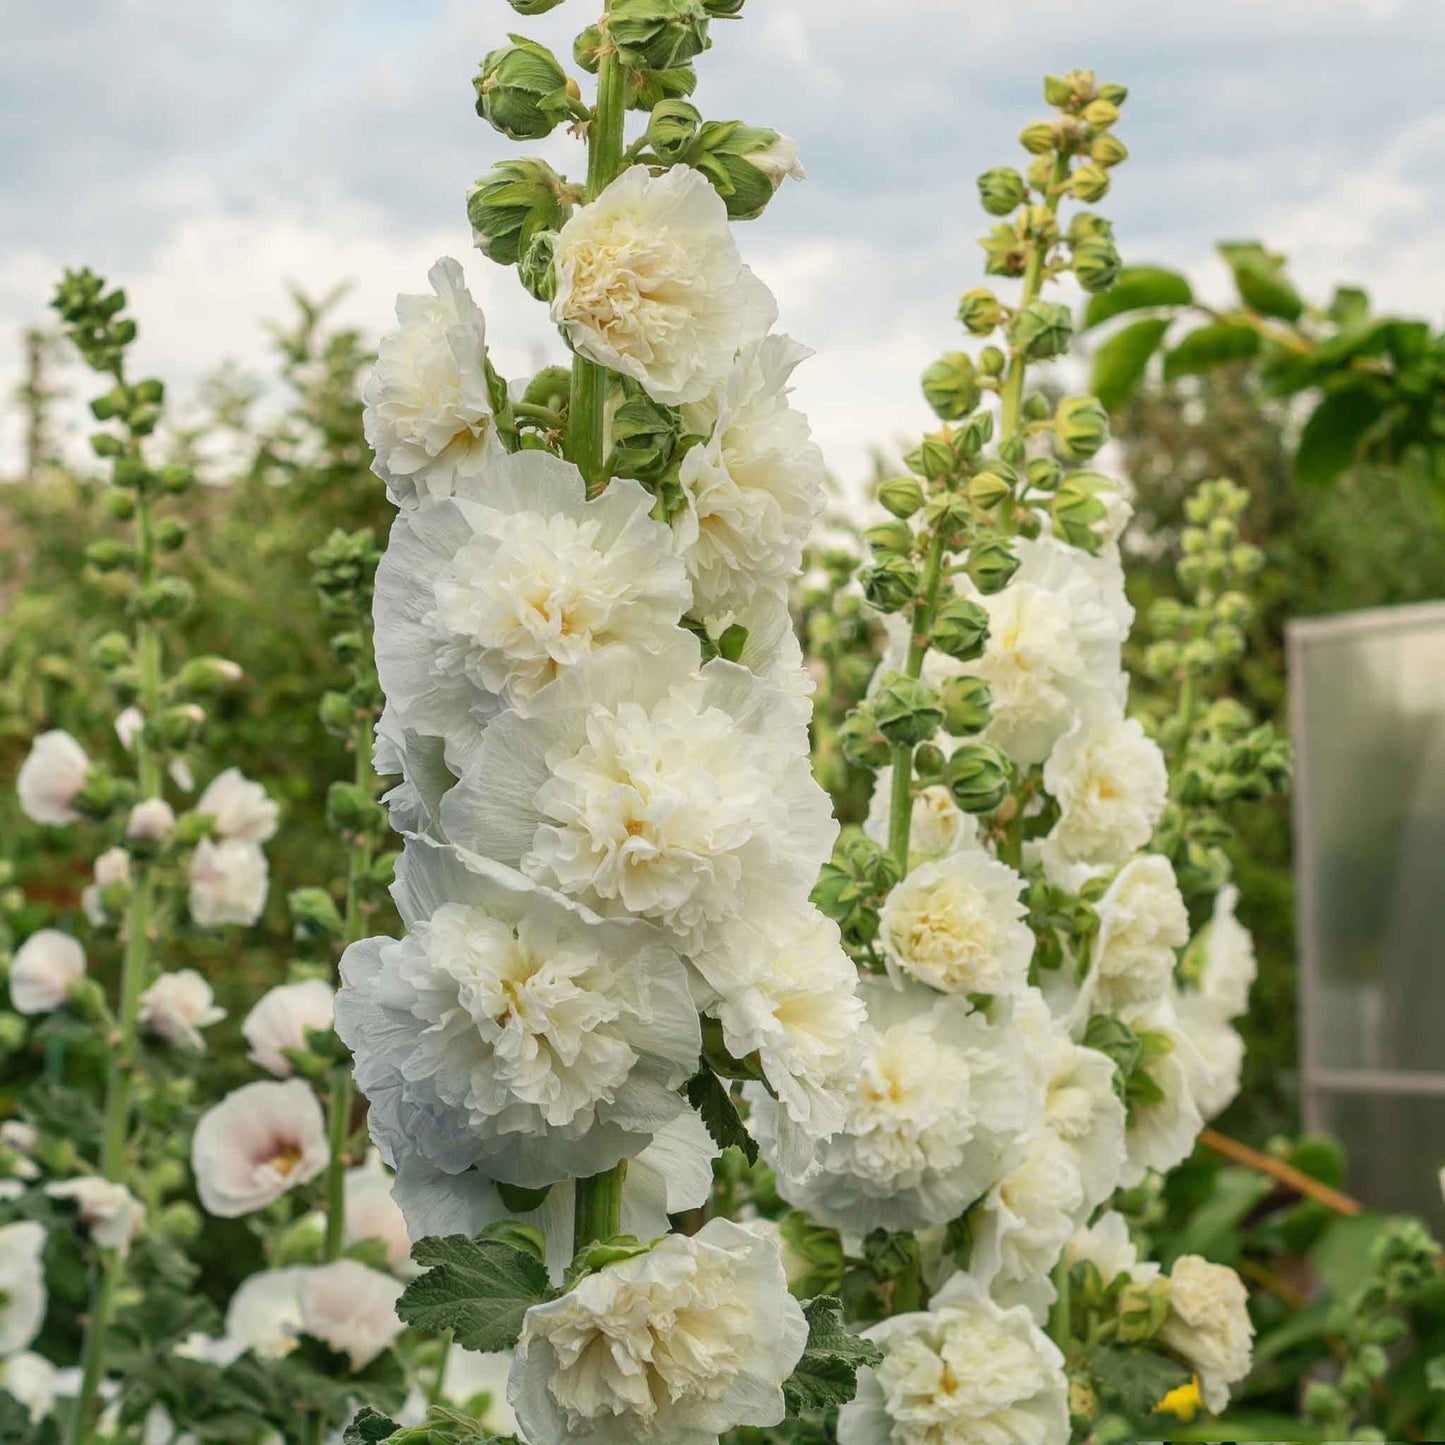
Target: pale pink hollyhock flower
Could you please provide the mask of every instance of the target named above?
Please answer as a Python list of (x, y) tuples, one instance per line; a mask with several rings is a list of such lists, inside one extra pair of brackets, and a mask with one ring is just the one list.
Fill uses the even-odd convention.
[(64, 730), (51, 730), (37, 737), (17, 776), (16, 787), (21, 810), (32, 820), (40, 824), (61, 825), (75, 822), (81, 816), (73, 807), (74, 798), (84, 786), (90, 762), (79, 743)]
[(50, 1012), (66, 1004), (68, 985), (84, 976), (86, 969), (85, 953), (79, 941), (56, 929), (42, 929), (31, 935), (15, 954), (9, 969), (10, 1004), (17, 1013), (28, 1015)]
[(187, 969), (161, 975), (141, 996), (138, 1020), (150, 1032), (169, 1043), (199, 1050), (205, 1046), (200, 1030), (225, 1018), (227, 1011), (215, 1005), (213, 992), (208, 982), (196, 970)]
[(386, 1247), (388, 1268), (399, 1275), (410, 1278), (419, 1271), (411, 1259), (411, 1242), (403, 1213), (392, 1195), (393, 1176), (383, 1165), (378, 1150), (370, 1149), (363, 1164), (345, 1172), (345, 1235), (348, 1246), (367, 1240), (380, 1240)]
[(148, 798), (136, 804), (130, 814), (126, 829), (127, 836), (147, 842), (160, 842), (168, 836), (175, 824), (175, 815), (170, 805), (160, 798)]
[(255, 1064), (278, 1078), (288, 1078), (294, 1070), (284, 1050), (305, 1048), (307, 1030), (324, 1030), (332, 1027), (334, 991), (320, 979), (309, 979), (275, 987), (260, 999), (243, 1021), (241, 1031), (249, 1047), (248, 1057)]
[(298, 1283), (300, 1310), (300, 1333), (312, 1336), (347, 1356), (353, 1371), (361, 1371), (395, 1340), (403, 1328), (395, 1308), (404, 1287), (399, 1280), (351, 1260), (344, 1259), (299, 1272)]
[(196, 847), (189, 871), (189, 910), (193, 921), (200, 927), (231, 925), (252, 926), (264, 910), (268, 886), (267, 859), (257, 844), (238, 840), (216, 842), (204, 838)]
[(126, 1250), (144, 1225), (145, 1207), (122, 1185), (97, 1176), (82, 1176), (46, 1185), (45, 1193), (53, 1198), (72, 1200), (77, 1206), (81, 1222), (86, 1225), (97, 1244), (104, 1248)]
[(28, 1345), (40, 1330), (48, 1307), (43, 1261), (46, 1233), (42, 1226), (30, 1219), (0, 1227), (0, 1355), (7, 1355)]
[(279, 805), (269, 797), (261, 785), (248, 779), (236, 768), (232, 767), (217, 775), (208, 785), (196, 803), (195, 812), (213, 816), (217, 836), (222, 839), (263, 844), (275, 835), (278, 823)]
[(192, 1140), (192, 1166), (201, 1203), (210, 1214), (228, 1219), (254, 1212), (325, 1170), (330, 1155), (321, 1108), (309, 1085), (297, 1079), (281, 1083), (265, 1081), (242, 1086), (202, 1115)]

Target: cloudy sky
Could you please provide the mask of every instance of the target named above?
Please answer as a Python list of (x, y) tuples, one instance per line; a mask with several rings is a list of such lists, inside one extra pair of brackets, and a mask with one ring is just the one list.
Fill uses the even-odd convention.
[[(1223, 287), (1211, 255), (1214, 240), (1259, 238), (1289, 253), (1305, 289), (1323, 295), (1337, 279), (1366, 283), (1380, 304), (1438, 318), (1445, 306), (1445, 2), (1422, 0), (750, 0), (743, 23), (717, 24), (696, 99), (707, 115), (769, 125), (796, 136), (810, 175), (740, 233), (746, 256), (781, 298), (782, 325), (820, 353), (799, 375), (798, 394), (838, 472), (859, 473), (871, 443), (915, 432), (928, 420), (916, 390), (921, 367), (960, 338), (951, 314), (958, 292), (982, 279), (973, 176), (991, 164), (1016, 161), (1018, 128), (1041, 114), (1039, 75), (1081, 64), (1131, 88), (1119, 133), (1133, 152), (1106, 204), (1127, 259), (1184, 267), (1208, 290)], [(86, 263), (127, 284), (142, 323), (144, 364), (183, 390), (226, 357), (258, 369), (267, 359), (262, 318), (284, 314), (287, 281), (318, 291), (349, 279), (345, 317), (375, 331), (385, 326), (396, 291), (424, 289), (427, 266), (442, 253), (459, 255), (487, 312), (498, 362), (515, 375), (558, 349), (540, 308), (504, 273), (470, 250), (462, 198), (468, 181), (513, 148), (473, 115), (470, 81), (478, 58), (512, 28), (565, 49), (599, 5), (570, 0), (545, 18), (522, 19), (502, 0), (255, 0), (236, 8), (165, 0), (20, 0), (9, 9), (0, 81), (0, 392), (18, 379), (19, 329), (44, 317), (50, 287), (63, 265)], [(19, 421), (8, 406), (0, 417), (0, 472), (16, 457)], [(543, 149), (554, 163), (580, 171), (573, 143), (556, 136)]]

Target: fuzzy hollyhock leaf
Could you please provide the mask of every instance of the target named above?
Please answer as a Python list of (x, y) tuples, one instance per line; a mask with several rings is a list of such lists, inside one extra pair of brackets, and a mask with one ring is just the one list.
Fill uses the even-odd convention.
[(419, 1328), (440, 1331), (451, 1329), (456, 1343), (469, 1350), (492, 1351), (511, 1348), (517, 1342), (527, 1310), (548, 1297), (550, 1291), (546, 1266), (535, 1254), (495, 1239), (476, 1239), (457, 1235), (420, 1240), (413, 1248), (413, 1259), (428, 1271), (408, 1285), (397, 1306), (402, 1320)]
[(859, 1368), (879, 1364), (883, 1353), (877, 1344), (848, 1330), (844, 1322), (841, 1301), (823, 1295), (804, 1304), (804, 1314), (808, 1324), (808, 1337), (803, 1356), (793, 1374), (782, 1386), (790, 1414), (847, 1403), (854, 1397)]

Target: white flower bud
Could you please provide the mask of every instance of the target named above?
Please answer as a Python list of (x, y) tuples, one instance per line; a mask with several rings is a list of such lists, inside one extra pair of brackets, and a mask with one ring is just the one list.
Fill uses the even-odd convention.
[(248, 1059), (277, 1078), (289, 1078), (294, 1066), (285, 1051), (305, 1049), (307, 1032), (326, 1030), (332, 1026), (334, 991), (320, 979), (309, 979), (295, 983), (277, 986), (266, 993), (253, 1007), (242, 1022), (241, 1032), (249, 1047)]
[(90, 1231), (96, 1243), (103, 1248), (125, 1251), (144, 1226), (146, 1212), (144, 1206), (123, 1185), (95, 1176), (83, 1176), (48, 1184), (44, 1192), (52, 1198), (72, 1200), (77, 1206), (80, 1219)]
[(138, 1022), (148, 1031), (170, 1043), (200, 1050), (205, 1046), (200, 1030), (222, 1020), (227, 1015), (225, 1010), (215, 1006), (213, 992), (208, 982), (194, 969), (186, 969), (161, 975), (141, 996)]
[(33, 1221), (26, 1220), (0, 1227), (0, 1357), (28, 1346), (40, 1329), (46, 1312), (47, 1295), (42, 1257), (46, 1240), (45, 1228)]
[(126, 830), (127, 836), (140, 842), (159, 843), (169, 835), (175, 824), (175, 814), (169, 804), (160, 798), (147, 798), (136, 804), (129, 815)]

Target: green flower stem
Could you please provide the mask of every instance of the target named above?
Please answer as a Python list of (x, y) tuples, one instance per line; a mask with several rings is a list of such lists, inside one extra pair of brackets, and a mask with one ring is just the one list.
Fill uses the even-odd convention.
[(323, 1261), (332, 1262), (340, 1257), (344, 1244), (345, 1218), (345, 1147), (348, 1134), (352, 1099), (352, 1077), (349, 1063), (341, 1063), (333, 1069), (330, 1082), (328, 1104), (328, 1134), (330, 1154), (327, 1172), (327, 1214)]
[(574, 1231), (574, 1252), (594, 1242), (610, 1238), (620, 1232), (620, 1207), (625, 1165), (621, 1164), (598, 1175), (575, 1180)]
[(1071, 1285), (1068, 1261), (1064, 1255), (1054, 1267), (1053, 1278), (1056, 1290), (1056, 1298), (1049, 1316), (1048, 1333), (1067, 1360), (1074, 1345), (1071, 1330)]

